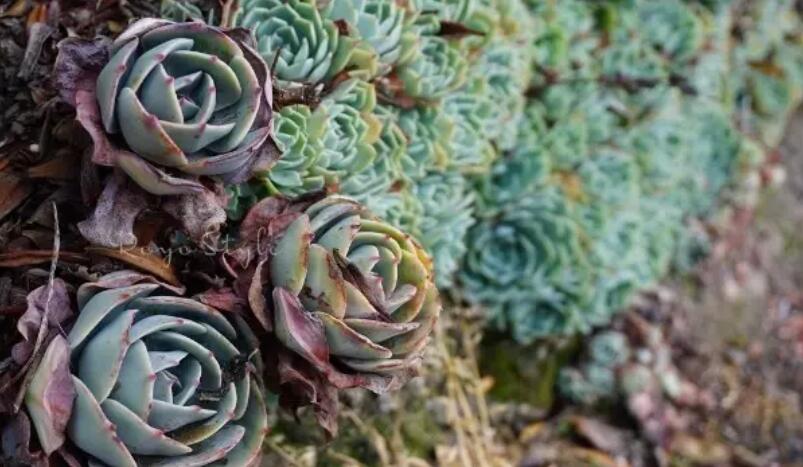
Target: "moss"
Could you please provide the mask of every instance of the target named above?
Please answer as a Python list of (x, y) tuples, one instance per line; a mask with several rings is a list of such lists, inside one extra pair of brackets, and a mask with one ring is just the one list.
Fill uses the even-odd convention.
[[(555, 340), (538, 341), (527, 346), (516, 344), (499, 335), (488, 335), (483, 342), (480, 357), (481, 373), (493, 377), (494, 384), (490, 392), (491, 397), (498, 400), (527, 403), (540, 410), (546, 412), (551, 409), (555, 400), (555, 385), (559, 371), (575, 356), (579, 348), (579, 339)], [(522, 359), (521, 355), (537, 356), (533, 358)]]

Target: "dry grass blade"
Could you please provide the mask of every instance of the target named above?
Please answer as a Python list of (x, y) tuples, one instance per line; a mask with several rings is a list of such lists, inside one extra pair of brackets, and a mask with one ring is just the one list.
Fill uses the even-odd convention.
[[(52, 250), (20, 250), (4, 253), (0, 253), (0, 268), (17, 268), (21, 267), (47, 263), (52, 260)], [(86, 264), (91, 260), (86, 256), (82, 254), (74, 252), (68, 252), (60, 252), (59, 261), (64, 262)]]

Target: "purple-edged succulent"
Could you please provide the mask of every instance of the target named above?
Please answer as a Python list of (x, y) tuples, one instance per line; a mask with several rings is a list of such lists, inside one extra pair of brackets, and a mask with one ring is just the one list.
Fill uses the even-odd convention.
[(139, 273), (124, 270), (111, 273), (77, 288), (79, 312), (67, 335), (57, 334), (34, 369), (31, 384), (26, 392), (25, 403), (44, 451), (49, 455), (69, 439), (81, 454), (104, 465), (135, 467), (139, 465), (184, 466), (227, 465), (244, 467), (258, 465), (268, 421), (261, 380), (258, 375), (261, 365), (256, 338), (237, 313), (225, 314), (196, 300), (157, 292), (160, 288), (181, 293), (179, 288), (167, 286)]
[(439, 316), (441, 304), (433, 278), (431, 259), (415, 239), (371, 215), (363, 205), (347, 197), (331, 195), (314, 202), (307, 201), (281, 206), (284, 201), (274, 198), (263, 200), (248, 213), (242, 224), (241, 236), (250, 255), (231, 258), (242, 266), (246, 257), (249, 263), (240, 275), (252, 312), (268, 333), (273, 335), (278, 346), (280, 383), (288, 387), (294, 400), (307, 396), (316, 407), (322, 424), (333, 422), (334, 408), (327, 404), (336, 399), (332, 393), (337, 388), (362, 387), (381, 392), (398, 387), (414, 374), (421, 362), (423, 350)]
[(99, 164), (119, 167), (148, 192), (159, 195), (189, 194), (204, 191), (197, 176), (218, 176), (229, 182), (243, 181), (249, 175), (270, 133), (272, 89), (268, 67), (254, 50), (251, 34), (242, 29), (224, 30), (199, 22), (177, 23), (160, 19), (146, 18), (133, 23), (111, 44), (70, 39), (60, 45), (60, 56), (57, 66), (57, 81), (65, 84), (62, 95), (76, 106), (79, 120), (92, 136), (95, 146), (93, 161)]

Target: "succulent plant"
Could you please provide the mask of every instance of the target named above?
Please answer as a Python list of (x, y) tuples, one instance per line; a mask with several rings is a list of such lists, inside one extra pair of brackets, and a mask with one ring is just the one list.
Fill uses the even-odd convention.
[(489, 113), (480, 131), (496, 144), (499, 149), (504, 150), (512, 149), (525, 105), (525, 100), (520, 98), (525, 92), (530, 83), (530, 62), (526, 45), (519, 42), (499, 39), (492, 41), (482, 50), (470, 71), (470, 77), (484, 82), (479, 89), (484, 95), (483, 99)]
[(433, 173), (413, 184), (411, 188), (412, 195), (421, 203), (421, 213), (418, 217), (418, 223), (414, 229), (426, 250), (431, 253), (434, 259), (435, 280), (438, 287), (445, 288), (452, 286), (454, 276), (466, 251), (465, 239), (469, 228), (474, 224), (474, 203), (473, 196), (464, 177), (456, 173)]
[(379, 138), (382, 124), (373, 114), (376, 99), (373, 86), (363, 81), (351, 80), (343, 83), (322, 102), (320, 108), (328, 117), (327, 129), (323, 137), (324, 148), (319, 164), (331, 180), (339, 182), (343, 178), (351, 174), (359, 174), (372, 164), (377, 155), (374, 144)]
[(638, 31), (643, 36), (646, 43), (676, 63), (680, 63), (693, 57), (702, 45), (702, 27), (701, 22), (687, 3), (679, 0), (672, 0), (663, 2), (641, 2), (638, 8)]
[(340, 182), (340, 192), (347, 195), (365, 204), (373, 212), (381, 218), (387, 219), (386, 209), (379, 207), (384, 203), (378, 199), (390, 194), (390, 193), (402, 178), (401, 160), (407, 149), (407, 141), (405, 135), (395, 122), (395, 116), (384, 107), (378, 107), (377, 112), (374, 116), (380, 128), (378, 137), (373, 144), (376, 156), (369, 167), (357, 173), (346, 174)]
[(293, 83), (302, 83), (315, 84), (331, 78), (348, 65), (355, 47), (354, 40), (340, 34), (334, 21), (323, 17), (314, 2), (305, 0), (246, 0), (242, 6), (243, 14), (238, 21), (239, 25), (252, 30), (257, 38), (258, 50), (267, 63), (275, 64), (273, 71), (280, 84), (288, 87)]
[(453, 129), (450, 146), (449, 168), (465, 173), (484, 173), (496, 155), (496, 151), (484, 130), (488, 124), (493, 124), (492, 115), (492, 103), (485, 89), (485, 82), (481, 80), (475, 80), (458, 91), (449, 95), (443, 102), (444, 113), (453, 123)]
[(242, 175), (267, 137), (269, 127), (266, 118), (270, 111), (271, 87), (266, 65), (247, 45), (225, 31), (199, 22), (175, 23), (166, 20), (144, 19), (133, 24), (116, 39), (111, 49), (111, 57), (97, 77), (96, 95), (104, 132), (120, 133), (132, 152), (120, 151), (113, 162), (146, 190), (156, 194), (176, 194), (197, 191), (201, 186), (190, 180), (183, 181), (166, 173), (165, 169), (181, 174), (232, 177)]
[(382, 74), (387, 73), (395, 64), (407, 62), (415, 52), (416, 39), (414, 32), (406, 25), (409, 21), (407, 12), (397, 3), (379, 0), (333, 0), (324, 8), (324, 16), (334, 21), (343, 20), (347, 22), (357, 37), (366, 42), (376, 53), (380, 62), (383, 66)]
[[(336, 362), (349, 372), (388, 375), (403, 374), (418, 363), (421, 351), (440, 312), (438, 293), (432, 281), (431, 261), (419, 244), (408, 235), (371, 217), (361, 205), (347, 198), (330, 196), (310, 206), (289, 225), (274, 247), (274, 253), (267, 268), (274, 289), (270, 293), (274, 307), (274, 325), (278, 339), (289, 348), (307, 359), (323, 359), (327, 365)], [(312, 327), (324, 342), (312, 342), (315, 350), (311, 351), (308, 331)]]
[[(169, 295), (154, 294), (160, 285), (152, 283), (125, 283), (128, 277), (139, 275), (121, 271), (101, 277), (97, 282), (84, 284), (78, 289), (77, 296), (80, 313), (66, 339), (73, 366), (72, 379), (76, 394), (66, 432), (68, 437), (80, 450), (105, 464), (118, 466), (157, 465), (210, 465), (214, 464), (249, 465), (261, 456), (261, 446), (267, 427), (267, 413), (259, 378), (248, 370), (256, 345), (255, 338), (242, 321), (231, 321), (220, 312), (195, 300)], [(48, 367), (40, 366), (36, 378), (52, 378)]]
[(327, 114), (321, 109), (311, 110), (308, 106), (300, 104), (283, 107), (275, 116), (273, 122), (273, 138), (279, 150), (282, 154), (280, 158), (263, 179), (271, 192), (276, 193), (298, 194), (323, 188), (327, 184), (324, 175), (316, 171), (324, 149), (324, 136), (328, 125)]
[(448, 165), (450, 153), (449, 145), (454, 131), (454, 124), (438, 107), (418, 107), (413, 109), (400, 111), (398, 119), (398, 125), (407, 137), (407, 151), (401, 162), (404, 175), (411, 178), (422, 178), (429, 170), (442, 170)]
[(547, 187), (508, 205), (496, 216), (480, 220), (468, 231), (468, 251), (459, 273), (459, 278), (469, 300), (486, 306), (494, 319), (502, 326), (509, 329), (518, 340), (526, 342), (538, 336), (581, 330), (588, 326), (581, 313), (589, 297), (589, 257), (581, 242), (579, 226), (571, 207), (561, 191), (553, 187)]
[(421, 42), (419, 53), (408, 62), (399, 67), (397, 74), (403, 84), (406, 95), (416, 98), (431, 100), (439, 99), (460, 87), (465, 81), (468, 68), (468, 63), (457, 45), (441, 37), (425, 35), (420, 38)]

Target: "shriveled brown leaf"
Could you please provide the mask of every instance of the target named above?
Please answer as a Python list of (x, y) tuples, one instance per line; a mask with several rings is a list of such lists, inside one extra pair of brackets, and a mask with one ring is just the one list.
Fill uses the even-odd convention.
[(602, 421), (587, 417), (577, 416), (571, 418), (571, 422), (574, 429), (577, 434), (585, 439), (595, 447), (615, 456), (625, 455), (627, 450), (627, 439), (624, 432)]
[(30, 0), (17, 0), (12, 4), (0, 14), (0, 17), (10, 17), (21, 16), (26, 13), (31, 4)]
[(63, 100), (71, 105), (76, 106), (76, 92), (82, 90), (94, 94), (97, 77), (109, 59), (110, 40), (106, 38), (99, 38), (92, 40), (87, 40), (76, 38), (69, 38), (62, 41), (58, 44), (59, 51), (55, 65), (55, 78), (56, 84)]
[(80, 155), (71, 151), (63, 151), (56, 155), (56, 157), (37, 165), (29, 168), (27, 173), (30, 178), (38, 178), (62, 180), (70, 180), (75, 179), (79, 176), (81, 164)]
[(52, 283), (38, 288), (29, 293), (27, 299), (27, 309), (17, 322), (17, 329), (24, 339), (12, 348), (12, 355), (17, 364), (23, 365), (36, 350), (34, 347), (38, 332), (42, 324), (43, 317), (47, 314), (48, 326), (59, 330), (62, 323), (74, 314), (65, 282), (60, 279), (55, 278)]
[(225, 207), (227, 203), (225, 192), (221, 185), (215, 185), (214, 191), (207, 189), (200, 193), (169, 197), (162, 204), (162, 209), (181, 223), (191, 238), (196, 242), (205, 246), (214, 246), (221, 227), (226, 221)]
[(81, 233), (90, 243), (104, 247), (115, 248), (136, 245), (137, 239), (133, 232), (134, 223), (137, 217), (148, 206), (148, 198), (145, 192), (133, 183), (128, 180), (124, 174), (116, 172), (108, 181), (90, 219), (80, 222), (77, 227)]
[(117, 248), (95, 247), (86, 247), (87, 253), (94, 254), (118, 260), (141, 271), (148, 273), (176, 287), (180, 287), (181, 284), (172, 267), (166, 260), (152, 253), (146, 248), (139, 247), (127, 249)]
[(484, 36), (483, 32), (471, 28), (461, 23), (443, 20), (440, 23), (440, 28), (438, 32), (439, 36), (458, 39), (468, 36)]
[(1, 220), (19, 206), (33, 192), (33, 187), (31, 183), (14, 175), (5, 173), (0, 173), (0, 220)]
[[(19, 250), (5, 253), (0, 253), (0, 268), (16, 268), (46, 263), (50, 262), (52, 258), (52, 251), (48, 250)], [(65, 251), (61, 251), (59, 255), (59, 262), (86, 264), (90, 262), (89, 257), (80, 253)]]
[(216, 309), (232, 313), (238, 313), (245, 309), (247, 304), (241, 297), (237, 295), (233, 289), (229, 288), (223, 288), (221, 289), (210, 289), (196, 296), (199, 301)]

